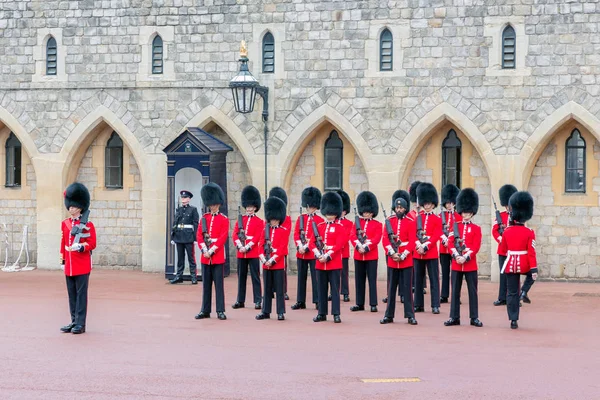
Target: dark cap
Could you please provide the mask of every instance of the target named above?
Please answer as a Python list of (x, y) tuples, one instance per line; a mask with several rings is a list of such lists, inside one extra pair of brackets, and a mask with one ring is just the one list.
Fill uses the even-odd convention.
[(180, 192), (180, 196), (182, 197), (186, 197), (191, 198), (193, 197), (193, 195), (190, 191), (186, 190), (181, 190)]

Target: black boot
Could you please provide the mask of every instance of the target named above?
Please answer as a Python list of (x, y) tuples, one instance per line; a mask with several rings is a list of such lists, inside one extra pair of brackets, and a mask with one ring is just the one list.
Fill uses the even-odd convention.
[(364, 311), (364, 306), (355, 305), (355, 306), (350, 307), (350, 310), (354, 312), (357, 311)]
[(388, 316), (384, 317), (381, 321), (380, 319), (380, 324), (386, 324), (393, 323), (393, 318), (387, 317)]
[(322, 322), (327, 320), (327, 316), (322, 314), (318, 314), (317, 316), (313, 318), (313, 322)]
[(76, 325), (71, 329), (71, 333), (74, 334), (80, 334), (85, 333), (85, 326), (83, 325)]
[(478, 327), (483, 327), (483, 323), (477, 318), (473, 319), (471, 319), (470, 324), (470, 325)]
[(446, 326), (453, 326), (460, 325), (460, 319), (451, 318), (444, 322), (445, 327)]
[(518, 322), (516, 320), (512, 320), (511, 323), (511, 329), (517, 329), (518, 327)]
[(183, 282), (183, 278), (181, 277), (175, 276), (177, 277), (175, 277), (169, 281), (171, 285), (172, 284), (176, 284), (181, 283)]
[(241, 302), (237, 302), (232, 305), (233, 310), (234, 309), (245, 308), (245, 303)]
[(349, 302), (350, 300), (350, 299), (349, 295), (344, 295), (343, 297), (343, 301), (345, 302)]
[(530, 304), (531, 304), (531, 300), (528, 298), (527, 293), (528, 292), (522, 291), (521, 293), (520, 300), (525, 303)]
[(382, 301), (384, 304), (388, 302), (388, 297), (384, 298), (383, 297)]
[(291, 306), (292, 311), (293, 310), (304, 309), (306, 309), (306, 304), (303, 302), (298, 302)]
[(493, 305), (496, 306), (503, 306), (507, 304), (506, 301), (507, 300), (497, 300), (493, 302)]
[(60, 331), (64, 333), (70, 333), (73, 328), (75, 327), (75, 323), (71, 323), (67, 325), (60, 328)]
[(266, 319), (270, 319), (270, 314), (261, 312), (261, 313), (255, 316), (255, 319), (260, 320)]
[(408, 318), (408, 324), (412, 325), (416, 325), (418, 324), (417, 320), (413, 317), (409, 317), (411, 318)]

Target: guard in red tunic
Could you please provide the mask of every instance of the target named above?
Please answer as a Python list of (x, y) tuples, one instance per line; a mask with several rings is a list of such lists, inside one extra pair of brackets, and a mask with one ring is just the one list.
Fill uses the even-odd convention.
[[(507, 183), (499, 189), (499, 197), (501, 205), (506, 209), (499, 213), (501, 219), (500, 224), (495, 216), (493, 220), (492, 233), (494, 240), (498, 243), (498, 247), (497, 251), (499, 263), (499, 267), (501, 270), (506, 258), (506, 253), (503, 252), (500, 245), (502, 240), (502, 236), (504, 231), (508, 225), (509, 222), (508, 203), (511, 196), (518, 191), (516, 187)], [(506, 296), (507, 292), (506, 279), (506, 274), (500, 274), (499, 279), (499, 288), (498, 299), (493, 302), (494, 306), (501, 306), (506, 305)]]
[(229, 231), (229, 222), (227, 216), (219, 212), (220, 207), (225, 203), (225, 197), (223, 191), (217, 184), (211, 182), (202, 187), (201, 194), (203, 204), (209, 208), (210, 212), (204, 214), (201, 219), (197, 235), (197, 240), (202, 254), (201, 258), (203, 295), (201, 312), (194, 317), (198, 319), (210, 318), (212, 302), (212, 286), (214, 282), (216, 297), (216, 307), (218, 319), (225, 320), (224, 277), (225, 249)]
[(71, 323), (61, 328), (61, 332), (79, 334), (85, 333), (86, 325), (88, 290), (89, 277), (92, 267), (92, 252), (96, 246), (96, 232), (93, 223), (88, 220), (90, 201), (90, 195), (88, 190), (83, 184), (75, 182), (69, 185), (64, 194), (64, 204), (71, 216), (61, 222), (61, 240), (60, 253), (61, 263), (64, 269), (69, 300), (69, 306), (71, 318)]
[(272, 308), (272, 294), (275, 290), (278, 320), (284, 320), (285, 307), (284, 292), (285, 258), (288, 253), (289, 236), (291, 232), (280, 224), (286, 219), (286, 204), (279, 197), (270, 197), (265, 203), (265, 217), (267, 222), (261, 235), (258, 246), (260, 252), (259, 257), (263, 265), (264, 296), (262, 312), (255, 317), (258, 320), (269, 319)]
[(449, 247), (448, 239), (453, 233), (454, 222), (459, 222), (463, 219), (455, 210), (456, 199), (460, 191), (458, 187), (452, 184), (448, 184), (442, 188), (441, 198), (442, 197), (440, 217), (442, 221), (442, 231), (441, 242), (439, 248), (440, 256), (439, 258), (442, 271), (442, 279), (440, 303), (447, 303), (450, 291), (450, 267), (452, 260), (452, 256), (451, 247)]
[(314, 322), (326, 321), (328, 312), (327, 294), (330, 286), (332, 295), (332, 314), (334, 318), (334, 323), (341, 323), (340, 312), (340, 286), (342, 266), (342, 252), (344, 247), (348, 242), (348, 235), (346, 229), (337, 220), (341, 215), (343, 207), (343, 200), (337, 192), (327, 192), (322, 197), (320, 209), (327, 220), (319, 224), (313, 223), (311, 227), (315, 234), (315, 240), (311, 241), (309, 247), (317, 259), (316, 263), (318, 287), (318, 315), (313, 318)]
[(425, 276), (426, 270), (429, 277), (431, 288), (431, 305), (433, 314), (439, 314), (440, 301), (438, 251), (438, 242), (442, 234), (442, 226), (440, 217), (434, 214), (434, 210), (438, 204), (438, 196), (436, 188), (431, 183), (421, 183), (418, 187), (416, 193), (419, 205), (424, 209), (418, 215), (416, 219), (417, 233), (415, 253), (414, 252), (415, 262), (416, 284), (414, 294), (415, 312), (424, 312), (424, 297), (423, 293)]
[(238, 220), (235, 226), (232, 238), (237, 250), (238, 289), (237, 302), (231, 307), (236, 309), (245, 307), (247, 275), (249, 269), (251, 276), (255, 309), (261, 309), (261, 292), (260, 269), (258, 241), (264, 229), (264, 221), (256, 215), (261, 206), (261, 198), (260, 193), (256, 187), (252, 186), (247, 186), (242, 191), (241, 195), (242, 207), (246, 210), (246, 215), (239, 215)]
[[(400, 287), (400, 291), (404, 299), (404, 318), (408, 318), (408, 323), (412, 325), (417, 325), (414, 312), (411, 289), (412, 284), (413, 266), (414, 237), (416, 236), (416, 227), (413, 219), (406, 215), (409, 209), (409, 203), (400, 194), (394, 201), (394, 214), (389, 217), (384, 228), (382, 243), (387, 256), (388, 276), (388, 299), (391, 299), (387, 305), (385, 316), (380, 322), (382, 324), (392, 323), (395, 316), (395, 299), (397, 287)], [(391, 234), (387, 231), (391, 227)]]
[(306, 207), (307, 213), (300, 215), (297, 220), (294, 231), (294, 240), (297, 249), (296, 258), (297, 256), (298, 279), (297, 302), (291, 308), (295, 310), (306, 308), (306, 291), (308, 272), (310, 268), (312, 287), (312, 302), (316, 305), (318, 301), (317, 281), (315, 265), (315, 257), (313, 253), (309, 248), (310, 242), (315, 239), (311, 227), (313, 221), (318, 224), (324, 221), (321, 216), (316, 215), (316, 211), (320, 208), (321, 198), (322, 196), (320, 190), (315, 187), (306, 187), (302, 193), (302, 207)]
[(452, 298), (450, 312), (450, 319), (443, 323), (447, 326), (460, 325), (460, 296), (463, 278), (467, 281), (469, 300), (470, 326), (483, 327), (478, 314), (478, 266), (476, 257), (481, 247), (482, 235), (480, 226), (473, 223), (472, 218), (478, 213), (479, 201), (478, 195), (472, 188), (466, 188), (461, 191), (456, 200), (456, 209), (463, 219), (459, 222), (455, 221), (453, 225), (453, 234), (448, 240), (453, 259), (452, 264)]
[[(416, 193), (418, 186), (423, 182), (419, 181), (415, 181), (411, 183), (409, 189), (410, 201), (411, 205), (411, 209), (407, 216), (411, 217), (411, 218), (416, 221), (419, 210), (419, 206), (417, 200), (417, 195)], [(414, 292), (416, 284), (416, 273), (413, 273), (413, 278), (412, 291)], [(424, 279), (423, 288), (423, 294), (426, 294), (426, 290), (427, 284)]]
[(501, 250), (508, 256), (502, 267), (501, 273), (506, 274), (507, 286), (507, 309), (512, 329), (518, 329), (519, 309), (519, 295), (520, 275), (525, 275), (531, 273), (533, 281), (537, 279), (538, 272), (535, 245), (535, 232), (531, 229), (525, 226), (525, 222), (529, 220), (533, 215), (533, 209), (534, 205), (532, 196), (527, 192), (522, 191), (512, 195), (509, 200), (510, 220), (510, 224), (505, 230), (500, 243)]
[[(286, 193), (284, 189), (276, 186), (272, 188), (269, 192), (269, 197), (278, 197), (285, 203), (287, 211), (288, 198)], [(289, 300), (288, 291), (288, 281), (287, 279), (289, 267), (288, 257), (286, 254), (285, 261), (285, 266), (284, 289), (284, 294), (285, 300)], [(288, 230), (291, 235), (292, 229), (292, 223), (290, 215), (286, 215), (285, 221), (281, 225)]]
[(371, 191), (363, 191), (358, 196), (356, 201), (358, 212), (354, 223), (350, 233), (350, 241), (355, 247), (354, 255), (355, 269), (356, 305), (350, 308), (351, 311), (363, 311), (366, 297), (365, 290), (367, 276), (369, 283), (369, 296), (371, 312), (377, 312), (377, 278), (378, 246), (381, 240), (382, 232), (382, 223), (374, 219), (378, 214), (379, 208), (376, 196)]
[(344, 190), (338, 190), (337, 192), (342, 199), (342, 203), (343, 205), (341, 217), (338, 221), (345, 229), (347, 236), (345, 243), (345, 245), (342, 250), (342, 261), (341, 284), (341, 295), (343, 295), (343, 302), (350, 302), (349, 291), (349, 266), (350, 248), (349, 239), (353, 224), (346, 216), (350, 213), (350, 197)]

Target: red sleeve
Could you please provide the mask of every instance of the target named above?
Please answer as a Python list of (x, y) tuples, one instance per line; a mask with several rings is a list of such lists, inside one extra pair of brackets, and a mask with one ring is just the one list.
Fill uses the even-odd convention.
[(264, 251), (265, 237), (265, 233), (266, 225), (263, 225), (263, 229), (262, 231), (259, 239), (258, 242), (259, 250), (258, 248), (259, 257), (262, 256), (264, 257)]
[(213, 243), (213, 246), (215, 246), (219, 249), (223, 247), (228, 239), (229, 225), (228, 219), (224, 215), (220, 215), (221, 222), (219, 225), (219, 230), (218, 235), (216, 239), (216, 242)]
[(345, 229), (342, 224), (339, 224), (338, 230), (340, 228), (342, 229), (336, 237), (336, 243), (333, 248), (332, 251), (332, 255), (337, 253), (337, 251), (341, 253), (346, 243), (347, 243)]
[(472, 243), (469, 243), (469, 249), (471, 250), (471, 254), (476, 255), (479, 251), (481, 247), (482, 237), (481, 229), (478, 225), (474, 232), (473, 231)]
[(60, 252), (61, 262), (65, 260), (65, 255), (64, 257), (65, 249), (65, 239), (64, 235), (65, 231), (65, 223), (64, 220), (61, 224), (61, 239)]
[(300, 216), (299, 216), (296, 221), (294, 228), (294, 236), (293, 236), (295, 245), (300, 239), (300, 231), (299, 226), (300, 220)]
[(454, 255), (454, 253), (453, 249), (455, 249), (455, 245), (454, 234), (451, 234), (448, 238), (447, 247), (450, 251), (450, 255)]
[(391, 245), (391, 243), (389, 239), (389, 236), (387, 232), (386, 224), (385, 221), (382, 225), (382, 244), (384, 251), (384, 252), (387, 256), (388, 252), (387, 247)]
[[(238, 236), (239, 228), (239, 219), (240, 218), (236, 219), (236, 223), (234, 224), (234, 228), (233, 232), (232, 237), (234, 244), (234, 246), (236, 246), (235, 242), (239, 240)], [(241, 244), (244, 245), (244, 243)]]
[[(499, 241), (498, 253), (503, 254), (507, 254), (508, 250), (507, 242), (504, 237), (503, 239), (500, 243)], [(506, 231), (505, 232), (506, 234)]]
[(528, 260), (530, 269), (537, 268), (537, 259), (535, 245), (535, 233), (532, 229), (531, 232), (530, 236), (528, 240), (527, 253), (528, 251)]
[(499, 226), (497, 222), (495, 219), (496, 222), (493, 224), (492, 229), (492, 235), (495, 241), (500, 244), (500, 240), (499, 239), (501, 236), (499, 232)]
[(416, 244), (414, 238), (416, 238), (416, 224), (414, 220), (404, 217), (402, 224), (407, 223), (409, 227), (406, 232), (405, 236), (402, 241), (408, 243), (408, 245), (402, 247), (402, 251), (407, 250), (412, 253), (416, 249)]
[[(373, 235), (370, 239), (372, 243), (375, 247), (381, 242), (382, 238), (382, 232), (381, 225), (378, 229), (376, 228)], [(378, 220), (377, 223), (381, 224)]]
[(199, 220), (199, 223), (196, 236), (196, 240), (198, 243), (199, 244), (204, 242), (202, 225), (202, 221), (204, 218), (204, 216), (201, 216)]
[(356, 231), (356, 227), (355, 223), (352, 223), (352, 226), (350, 227), (349, 238), (350, 241), (352, 246), (356, 246), (356, 242), (358, 239)]
[(96, 247), (96, 234), (95, 227), (92, 222), (88, 222), (87, 225), (89, 227), (89, 231), (88, 231), (90, 235), (86, 240), (84, 246), (84, 252), (93, 251)]
[(436, 216), (435, 215), (436, 220), (434, 232), (432, 234), (430, 240), (433, 246), (437, 246), (437, 242), (440, 240), (442, 233), (443, 235), (442, 227), (441, 218)]

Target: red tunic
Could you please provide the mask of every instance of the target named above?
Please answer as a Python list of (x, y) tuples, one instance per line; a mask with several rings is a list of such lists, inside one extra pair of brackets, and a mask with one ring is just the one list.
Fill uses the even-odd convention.
[[(463, 243), (466, 248), (462, 255), (469, 258), (463, 265), (459, 264), (453, 256), (452, 262), (452, 270), (465, 272), (478, 271), (478, 265), (476, 256), (480, 249), (482, 238), (481, 227), (471, 222), (461, 222), (457, 224), (461, 240), (463, 238)], [(449, 246), (454, 256), (459, 255), (455, 247), (455, 238), (453, 234), (449, 239)]]
[(288, 215), (287, 215), (284, 222), (280, 225), (284, 228), (286, 228), (291, 234), (292, 228), (292, 224), (291, 217)]
[[(382, 223), (373, 219), (365, 219), (361, 217), (360, 220), (360, 228), (364, 231), (367, 238), (365, 245), (370, 249), (366, 252), (361, 254), (358, 250), (354, 251), (354, 259), (362, 261), (374, 260), (378, 260), (378, 245), (381, 241), (382, 235)], [(358, 247), (359, 242), (354, 222), (350, 232), (350, 242), (356, 247)]]
[[(323, 263), (318, 260), (316, 262), (316, 269), (321, 270), (331, 270), (342, 269), (342, 252), (344, 247), (348, 242), (347, 232), (343, 225), (337, 221), (332, 222), (323, 222), (318, 225), (318, 231), (323, 241), (324, 247), (324, 253), (329, 255), (330, 260)], [(318, 251), (314, 240), (310, 242), (310, 251), (314, 253)], [(317, 258), (316, 253), (314, 258)]]
[(385, 224), (383, 224), (382, 241), (383, 247), (387, 255), (387, 266), (391, 268), (409, 268), (413, 266), (413, 258), (412, 254), (414, 250), (415, 244), (413, 239), (416, 235), (416, 228), (415, 221), (409, 216), (400, 219), (394, 214), (388, 218), (396, 236), (397, 236), (400, 243), (398, 247), (398, 253), (407, 255), (404, 260), (396, 261), (392, 259), (391, 255), (393, 255), (394, 251), (386, 229)]
[(84, 247), (82, 252), (69, 250), (75, 238), (71, 233), (73, 221), (70, 217), (61, 222), (61, 244), (60, 248), (61, 262), (64, 261), (64, 271), (66, 276), (75, 276), (89, 274), (92, 268), (92, 256), (91, 251), (96, 248), (96, 235), (95, 228), (92, 222), (88, 221), (86, 225), (87, 229), (84, 233), (89, 233), (90, 236), (86, 238), (80, 238), (80, 242)]
[[(499, 232), (499, 226), (495, 218), (494, 219), (494, 223), (492, 229), (492, 235), (498, 244), (500, 244), (502, 239), (501, 240), (502, 236)], [(505, 228), (505, 230), (508, 225), (509, 217), (509, 213), (506, 211), (501, 211), (500, 214), (502, 222)], [(501, 246), (498, 246), (497, 254), (502, 256), (506, 256), (506, 253), (501, 251)]]
[[(423, 210), (420, 214), (422, 221), (422, 225), (425, 235), (430, 237), (424, 244), (429, 249), (422, 255), (418, 253), (415, 246), (414, 257), (417, 259), (421, 259), (426, 260), (439, 258), (437, 243), (439, 241), (442, 234), (442, 227), (441, 218), (433, 213), (425, 213)], [(420, 242), (417, 238), (415, 245)], [(415, 219), (415, 224), (417, 224), (417, 219)]]
[[(221, 264), (225, 262), (225, 244), (228, 238), (229, 226), (229, 219), (222, 213), (215, 214), (209, 213), (205, 213), (200, 220), (197, 233), (197, 242), (202, 250), (201, 263), (210, 265), (215, 264)], [(202, 219), (206, 219), (206, 226), (212, 245), (207, 246), (204, 241), (202, 223)], [(205, 251), (209, 250), (212, 250), (214, 254), (210, 258)]]
[(537, 269), (537, 260), (535, 246), (535, 232), (522, 224), (515, 224), (507, 227), (504, 232), (499, 251), (504, 252), (507, 256), (506, 262), (502, 268), (502, 273), (506, 273), (527, 274), (530, 270)]
[[(462, 222), (462, 216), (455, 211), (452, 212), (444, 210), (446, 216), (447, 228), (449, 232), (449, 236), (453, 236), (453, 228), (454, 222)], [(440, 254), (452, 254), (451, 249), (447, 241), (444, 246), (443, 241), (449, 240), (443, 233), (443, 228), (442, 232), (439, 249)], [(441, 221), (441, 212), (439, 215)]]
[(270, 259), (273, 264), (272, 266), (266, 265), (265, 251), (264, 247), (265, 241), (265, 234), (266, 226), (264, 227), (258, 243), (259, 258), (260, 258), (263, 264), (263, 269), (274, 270), (281, 270), (285, 268), (285, 258), (288, 254), (288, 246), (290, 231), (281, 225), (276, 227), (270, 227), (270, 238), (272, 250)]
[[(315, 214), (310, 215), (308, 214), (302, 214), (304, 219), (304, 231), (307, 242), (305, 246), (306, 252), (303, 254), (298, 251), (296, 254), (296, 258), (307, 260), (311, 260), (315, 259), (313, 252), (309, 250), (310, 242), (314, 240), (314, 236), (312, 230), (312, 221), (314, 220), (317, 225), (324, 221), (323, 218)], [(300, 238), (300, 215), (296, 222), (294, 232), (294, 242), (297, 248), (302, 245)]]
[[(239, 231), (239, 224), (236, 222), (232, 236), (234, 243), (238, 249), (237, 254), (237, 258), (257, 258), (259, 255), (259, 249), (257, 245), (259, 239), (264, 230), (264, 221), (254, 214), (251, 216), (246, 215), (242, 217), (243, 225), (246, 237), (246, 239), (243, 244), (238, 237)], [(244, 246), (250, 249), (244, 253), (240, 252), (238, 248)]]
[(353, 225), (352, 221), (351, 221), (345, 217), (342, 217), (337, 221), (343, 225), (346, 231), (347, 237), (346, 239), (344, 248), (342, 250), (342, 259), (346, 259), (350, 257), (350, 246), (349, 241), (350, 235)]

